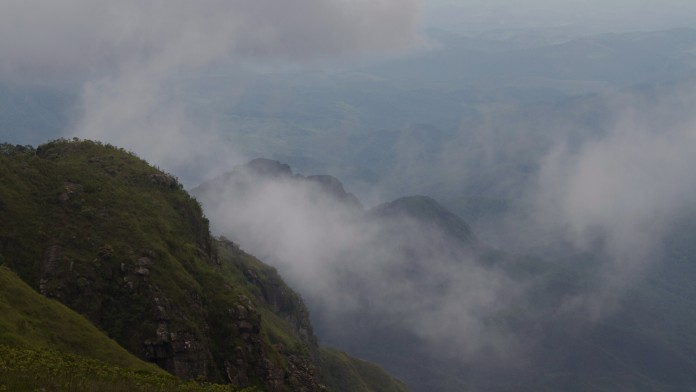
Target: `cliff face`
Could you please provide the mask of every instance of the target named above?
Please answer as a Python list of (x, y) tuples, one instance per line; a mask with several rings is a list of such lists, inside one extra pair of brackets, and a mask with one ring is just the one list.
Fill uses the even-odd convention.
[(87, 141), (55, 141), (36, 148), (3, 145), (0, 154), (0, 261), (18, 273), (22, 279), (46, 296), (57, 299), (83, 315), (129, 351), (183, 378), (227, 382), (242, 386), (256, 386), (269, 391), (324, 391), (318, 370), (318, 347), (304, 305), (297, 294), (285, 285), (275, 271), (239, 249), (229, 241), (212, 239), (198, 203), (183, 190), (177, 179), (150, 166), (144, 161), (118, 148)]

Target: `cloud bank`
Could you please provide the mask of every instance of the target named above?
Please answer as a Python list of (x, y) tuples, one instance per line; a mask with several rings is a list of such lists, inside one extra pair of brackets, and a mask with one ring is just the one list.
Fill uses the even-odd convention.
[(345, 202), (308, 181), (289, 174), (278, 176), (252, 174), (239, 167), (233, 175), (216, 179), (193, 191), (211, 217), (212, 231), (230, 237), (245, 250), (276, 267), (292, 286), (298, 289), (308, 303), (321, 332), (335, 344), (342, 339), (351, 339), (355, 348), (365, 349), (367, 342), (382, 339), (384, 329), (410, 337), (416, 347), (451, 355), (458, 360), (471, 360), (485, 351), (496, 358), (515, 356), (520, 348), (509, 333), (488, 328), (491, 317), (512, 304), (524, 290), (526, 283), (516, 281), (499, 265), (482, 263), (479, 256), (485, 252), (473, 238), (456, 234), (467, 231), (454, 223), (457, 230), (409, 215), (408, 209), (413, 208), (438, 217), (443, 211), (426, 197), (405, 202), (408, 207), (389, 213), (376, 209), (367, 211)]
[[(601, 108), (612, 113), (602, 127), (577, 138), (583, 124), (551, 121), (541, 147), (536, 145), (528, 129), (507, 128), (514, 133), (507, 141), (496, 137), (481, 140), (490, 161), (527, 146), (522, 158), (536, 160), (536, 171), (528, 176), (527, 189), (517, 195), (526, 210), (517, 217), (503, 216), (496, 229), (507, 231), (507, 236), (535, 244), (524, 248), (541, 258), (526, 265), (527, 259), (512, 255), (489, 257), (465, 248), (440, 228), (408, 217), (374, 219), (374, 213), (358, 212), (293, 177), (254, 179), (229, 184), (200, 197), (217, 233), (225, 234), (242, 245), (244, 249), (279, 268), (294, 288), (299, 288), (318, 320), (330, 331), (349, 330), (346, 339), (355, 338), (355, 330), (376, 331), (385, 328), (405, 333), (424, 344), (430, 352), (449, 353), (459, 361), (520, 358), (535, 344), (537, 324), (567, 320), (589, 322), (602, 320), (616, 312), (626, 291), (639, 282), (648, 267), (660, 261), (664, 237), (677, 217), (694, 207), (692, 195), (696, 192), (696, 159), (692, 153), (696, 147), (696, 119), (689, 109), (696, 103), (692, 83), (643, 91), (631, 91), (602, 98)], [(444, 149), (441, 157), (420, 169), (441, 168), (431, 172), (431, 180), (466, 175), (460, 164), (470, 158), (456, 156), (454, 149)], [(592, 277), (588, 282), (562, 280), (574, 274)], [(504, 165), (514, 167), (521, 154), (511, 153)], [(523, 273), (531, 265), (541, 275)], [(558, 277), (544, 271), (561, 271)]]
[(304, 61), (309, 57), (408, 47), (416, 38), (416, 27), (418, 20), (418, 8), (416, 0), (302, 0), (287, 2), (274, 0), (240, 1), (205, 0), (196, 2), (183, 0), (163, 1), (159, 0), (110, 2), (102, 0), (70, 0), (59, 2), (44, 0), (27, 1), (10, 0), (3, 2), (0, 15), (0, 48), (4, 55), (0, 62), (4, 73), (38, 70), (47, 72), (99, 74), (109, 70), (125, 71), (148, 64), (160, 71), (173, 71), (177, 67), (198, 66), (230, 56), (279, 58)]
[(429, 0), (426, 4), (426, 24), (430, 26), (450, 29), (454, 31), (471, 32), (489, 31), (494, 29), (539, 28), (573, 29), (582, 32), (617, 32), (635, 30), (651, 30), (668, 28), (693, 26), (695, 20), (696, 4), (686, 0), (668, 0), (660, 2), (625, 0), (616, 0), (610, 3), (597, 0), (569, 0), (562, 2), (543, 0), (527, 0), (523, 1), (505, 0)]
[(209, 65), (232, 61), (302, 62), (323, 57), (404, 49), (417, 40), (418, 5), (416, 0), (308, 0), (288, 1), (268, 0), (140, 1), (130, 0), (115, 2), (101, 0), (33, 1), (10, 0), (0, 4), (0, 79), (13, 82), (71, 83), (82, 87), (79, 113), (75, 126), (75, 135), (115, 143), (140, 153), (169, 170), (175, 170), (201, 163), (211, 155), (228, 156), (234, 152), (222, 147), (213, 129), (200, 129), (188, 119), (184, 105), (165, 92), (166, 82), (185, 72), (200, 70)]
[(603, 292), (597, 293), (594, 303), (586, 303), (596, 315), (612, 310), (613, 301), (608, 301), (606, 295), (620, 295), (622, 290), (639, 279), (649, 265), (659, 261), (665, 235), (677, 219), (694, 210), (693, 196), (696, 191), (696, 156), (692, 153), (696, 147), (696, 119), (690, 109), (696, 102), (695, 85), (691, 82), (659, 89), (651, 94), (623, 94), (614, 98), (613, 110), (617, 112), (616, 120), (608, 133), (588, 140), (576, 147), (565, 143), (558, 143), (541, 161), (538, 179), (531, 193), (541, 225), (561, 234), (560, 238), (570, 241), (576, 249), (583, 251), (601, 250), (611, 262), (605, 267)]

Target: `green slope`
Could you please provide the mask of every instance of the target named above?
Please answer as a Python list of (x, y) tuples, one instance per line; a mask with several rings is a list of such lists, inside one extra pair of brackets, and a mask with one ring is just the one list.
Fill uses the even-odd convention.
[(272, 343), (261, 320), (262, 309), (244, 288), (234, 284), (224, 267), (230, 260), (218, 254), (199, 204), (184, 191), (176, 179), (124, 150), (97, 142), (57, 140), (34, 149), (3, 145), (0, 159), (0, 259), (28, 283), (48, 297), (55, 298), (86, 317), (130, 352), (183, 378), (235, 383), (239, 385), (292, 390), (302, 381), (313, 386), (308, 390), (319, 390), (319, 384), (306, 347), (279, 348)]
[(178, 380), (153, 364), (138, 359), (106, 336), (87, 320), (57, 301), (49, 299), (37, 293), (6, 267), (0, 267), (0, 366), (0, 390), (50, 390), (97, 391), (231, 391), (229, 387), (218, 385), (202, 385)]
[(117, 366), (165, 374), (161, 369), (134, 356), (107, 337), (86, 319), (55, 300), (45, 298), (26, 285), (17, 275), (5, 267), (0, 267), (0, 326), (0, 344), (6, 344), (33, 349), (50, 349), (92, 358)]
[[(300, 297), (285, 284), (276, 272), (228, 241), (213, 239), (198, 202), (186, 193), (175, 177), (164, 173), (124, 150), (97, 142), (57, 140), (35, 148), (0, 144), (0, 263), (10, 268), (25, 282), (49, 298), (54, 298), (85, 317), (131, 353), (185, 379), (197, 379), (276, 391), (325, 391), (318, 370), (319, 360), (318, 347), (306, 309)], [(20, 344), (24, 341), (36, 348), (49, 347), (99, 358), (86, 343), (79, 352), (55, 344), (49, 334), (42, 338), (36, 323), (26, 323), (19, 330), (8, 327), (7, 341)], [(66, 341), (65, 345), (81, 347), (75, 339)]]
[(328, 385), (336, 392), (405, 392), (409, 390), (404, 383), (391, 376), (380, 367), (372, 363), (351, 357), (341, 351), (332, 348), (324, 347), (320, 349), (322, 368)]
[(81, 356), (48, 349), (36, 350), (0, 345), (0, 391), (60, 391), (83, 392), (166, 392), (174, 391), (185, 392), (258, 392), (252, 388), (239, 389), (228, 385), (212, 384), (189, 381), (183, 381), (165, 373), (122, 368), (108, 363)]

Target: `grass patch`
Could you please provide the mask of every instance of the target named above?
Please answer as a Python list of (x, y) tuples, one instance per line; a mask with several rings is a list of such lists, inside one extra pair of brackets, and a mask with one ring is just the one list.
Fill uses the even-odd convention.
[(0, 344), (0, 391), (65, 391), (80, 392), (84, 391), (113, 392), (119, 391), (130, 392), (159, 392), (170, 391), (193, 392), (251, 392), (257, 390), (250, 388), (238, 389), (228, 385), (207, 384), (180, 380), (172, 376), (159, 372), (121, 368), (105, 362), (51, 350), (35, 350), (7, 346)]
[(320, 350), (322, 372), (328, 385), (334, 392), (408, 392), (408, 389), (404, 383), (388, 374), (384, 369), (372, 363), (351, 357), (339, 350), (322, 346)]
[(43, 297), (27, 285), (16, 275), (5, 267), (0, 267), (0, 326), (0, 342), (35, 349), (51, 349), (93, 358), (121, 367), (164, 374), (162, 370), (135, 357), (105, 335), (86, 319), (59, 302)]

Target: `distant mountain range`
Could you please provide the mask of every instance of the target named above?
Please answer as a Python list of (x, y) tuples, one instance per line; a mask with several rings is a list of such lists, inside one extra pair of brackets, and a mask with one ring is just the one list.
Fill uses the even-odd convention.
[[(693, 286), (682, 281), (693, 274), (693, 218), (687, 218), (675, 228), (673, 240), (645, 276), (619, 293), (604, 293), (608, 261), (600, 250), (582, 252), (561, 246), (546, 254), (516, 255), (497, 250), (478, 240), (469, 225), (428, 196), (404, 197), (365, 211), (351, 199), (344, 211), (346, 192), (334, 178), (330, 188), (317, 187), (303, 175), (294, 174), (288, 166), (277, 161), (255, 160), (192, 190), (211, 216), (216, 229), (236, 238), (253, 252), (263, 252), (266, 259), (287, 275), (308, 302), (319, 336), (329, 343), (381, 364), (405, 381), (415, 391), (583, 391), (587, 390), (674, 391), (690, 390), (696, 382), (696, 363), (691, 360), (696, 344), (687, 320), (693, 320)], [(253, 238), (261, 232), (280, 244), (290, 237), (299, 244), (318, 243), (316, 267), (296, 272), (297, 265), (307, 261), (296, 259), (295, 246), (277, 246)], [(291, 233), (281, 229), (284, 209), (296, 210), (287, 219), (316, 214), (328, 218), (310, 220), (319, 229), (301, 234), (305, 223), (299, 220)], [(352, 252), (328, 252), (322, 246), (333, 246), (335, 240), (322, 234), (334, 230), (334, 224), (349, 228), (335, 244), (353, 246)], [(606, 295), (606, 302), (616, 301), (612, 312), (593, 317), (591, 302)], [(297, 282), (316, 282), (317, 276), (334, 283), (326, 290), (305, 286)], [(494, 215), (509, 206), (500, 201), (491, 210)], [(245, 224), (251, 218), (263, 223), (252, 228)], [(297, 200), (299, 194), (310, 198), (308, 204)], [(342, 302), (342, 294), (358, 304)], [(369, 238), (353, 238), (366, 231)], [(485, 210), (478, 218), (487, 219)]]

